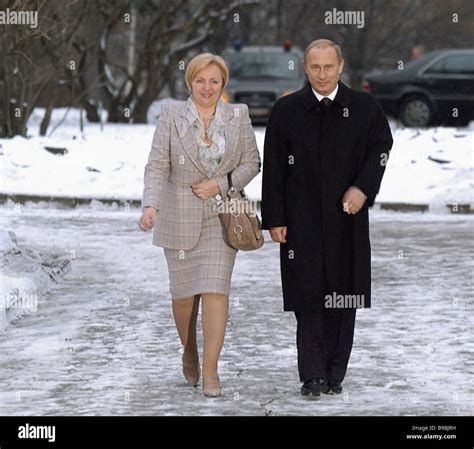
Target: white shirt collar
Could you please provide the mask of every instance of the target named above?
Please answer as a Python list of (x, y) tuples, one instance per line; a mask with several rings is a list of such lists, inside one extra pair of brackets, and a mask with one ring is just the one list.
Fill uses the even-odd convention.
[[(328, 95), (326, 97), (330, 98), (333, 102), (338, 90), (338, 84), (337, 84), (335, 89)], [(325, 98), (325, 96), (321, 95), (312, 87), (312, 90), (318, 101), (321, 101), (322, 98)]]

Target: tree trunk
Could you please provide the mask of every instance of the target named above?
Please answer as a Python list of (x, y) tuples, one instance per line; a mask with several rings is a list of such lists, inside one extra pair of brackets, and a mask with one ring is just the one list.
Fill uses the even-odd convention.
[(52, 94), (49, 98), (45, 113), (41, 122), (39, 133), (40, 131), (40, 136), (45, 136), (50, 123), (52, 112), (54, 108), (55, 97)]
[(132, 115), (133, 119), (133, 123), (147, 123), (147, 114), (148, 110), (152, 103), (156, 100), (159, 93), (164, 88), (164, 83), (160, 83), (159, 85), (153, 86), (153, 88), (149, 87), (142, 95), (138, 97)]
[(152, 102), (138, 101), (136, 106), (133, 112), (133, 123), (138, 124), (146, 124), (147, 122), (147, 113), (149, 108)]
[(108, 115), (107, 122), (112, 123), (130, 123), (130, 118), (125, 116), (124, 110), (130, 106), (120, 103), (120, 99), (116, 98), (111, 101), (108, 106)]
[(88, 122), (93, 123), (98, 123), (100, 122), (100, 118), (97, 109), (97, 107), (86, 100), (85, 100), (83, 101), (82, 102), (82, 106), (86, 112), (86, 115)]

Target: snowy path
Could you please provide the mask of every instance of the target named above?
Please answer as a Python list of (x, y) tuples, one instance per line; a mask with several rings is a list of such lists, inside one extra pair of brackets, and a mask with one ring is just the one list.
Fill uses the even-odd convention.
[(162, 250), (151, 245), (151, 234), (144, 234), (137, 229), (138, 211), (51, 210), (2, 208), (1, 226), (15, 231), (20, 245), (54, 247), (73, 257), (71, 271), (39, 304), (38, 310), (10, 326), (0, 337), (0, 415), (176, 415), (238, 414), (315, 415), (399, 415), (474, 414), (473, 311), (473, 216), (403, 214), (372, 211), (371, 232), (373, 259), (373, 309), (358, 311), (354, 348), (345, 383), (345, 393), (311, 402), (300, 397), (297, 377), (294, 314), (282, 312), (277, 244), (268, 243), (259, 252), (238, 254), (231, 297), (231, 315), (220, 366), (224, 396), (218, 399), (205, 399), (199, 390), (186, 386), (181, 374), (178, 337), (174, 325), (169, 297), (166, 264)]

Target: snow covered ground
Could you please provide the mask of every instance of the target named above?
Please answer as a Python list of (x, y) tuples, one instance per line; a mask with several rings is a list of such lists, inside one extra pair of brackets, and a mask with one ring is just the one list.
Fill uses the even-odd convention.
[(45, 293), (53, 283), (58, 281), (63, 274), (70, 268), (69, 259), (62, 253), (62, 249), (54, 251), (47, 250), (39, 252), (27, 247), (18, 244), (15, 233), (11, 230), (0, 229), (0, 331), (4, 330), (11, 322), (22, 317), (27, 313), (37, 311), (39, 297)]
[[(140, 200), (142, 195), (144, 167), (149, 154), (154, 125), (105, 124), (102, 131), (99, 124), (86, 124), (84, 133), (79, 131), (79, 112), (71, 109), (60, 127), (54, 130), (50, 137), (38, 137), (38, 128), (43, 112), (37, 109), (29, 121), (29, 138), (0, 139), (0, 193), (74, 197), (79, 198), (108, 198), (128, 200)], [(474, 122), (468, 128), (435, 128), (424, 130), (396, 128), (396, 124), (391, 122), (395, 142), (377, 201), (429, 205), (433, 209), (440, 209), (451, 203), (474, 205), (474, 148), (473, 144)], [(261, 189), (261, 172), (246, 189), (251, 198), (259, 200)], [(255, 131), (260, 152), (263, 158), (264, 128), (256, 127)], [(65, 114), (65, 110), (59, 109), (54, 111), (50, 133)], [(51, 154), (44, 146), (66, 148), (68, 152), (63, 155)], [(161, 102), (150, 109), (150, 121), (154, 124)]]
[(224, 395), (218, 399), (206, 399), (201, 392), (186, 385), (180, 369), (180, 346), (171, 311), (166, 263), (162, 250), (151, 244), (151, 234), (138, 231), (139, 210), (122, 208), (117, 211), (105, 206), (85, 207), (65, 210), (1, 206), (0, 227), (16, 232), (18, 245), (40, 254), (54, 253), (68, 258), (72, 266), (61, 283), (53, 284), (49, 292), (39, 297), (37, 310), (10, 325), (0, 339), (0, 415), (384, 415), (472, 415), (474, 411), (473, 360), (474, 291), (473, 286), (474, 215), (371, 211), (371, 234), (373, 261), (373, 309), (358, 311), (354, 346), (342, 396), (321, 396), (318, 401), (308, 401), (300, 396), (296, 361), (295, 320), (293, 313), (283, 313), (277, 245), (268, 241), (260, 251), (237, 254), (230, 300), (230, 320), (220, 366)]

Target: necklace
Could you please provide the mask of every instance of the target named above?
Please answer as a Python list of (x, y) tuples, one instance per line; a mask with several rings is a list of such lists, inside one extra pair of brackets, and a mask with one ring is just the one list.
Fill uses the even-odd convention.
[(209, 146), (212, 144), (212, 140), (210, 138), (208, 133), (213, 119), (215, 115), (215, 112), (211, 113), (208, 117), (204, 117), (199, 111), (199, 116), (202, 121), (204, 133), (203, 137), (203, 141)]

